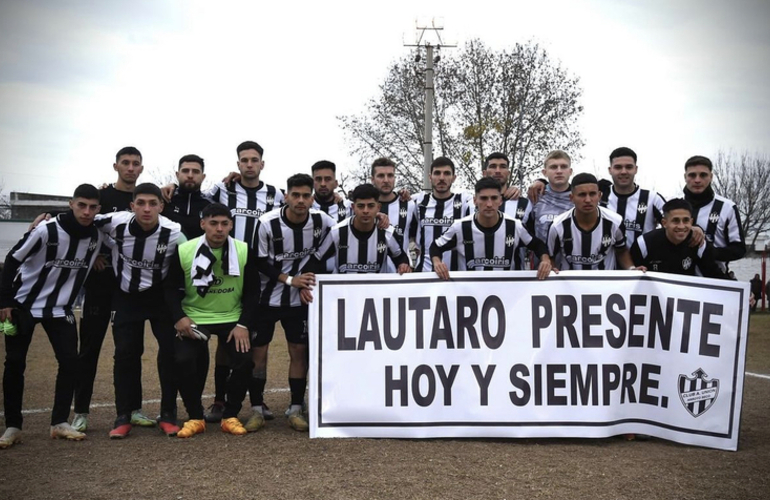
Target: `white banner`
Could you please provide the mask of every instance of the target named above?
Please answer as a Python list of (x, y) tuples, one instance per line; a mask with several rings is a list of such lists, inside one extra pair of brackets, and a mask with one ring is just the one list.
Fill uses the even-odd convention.
[(748, 316), (748, 283), (640, 272), (563, 272), (544, 281), (535, 280), (535, 272), (455, 272), (447, 283), (430, 274), (365, 276), (319, 275), (309, 315), (310, 341), (310, 437), (606, 437), (629, 433), (645, 434), (688, 444), (736, 450), (742, 401)]

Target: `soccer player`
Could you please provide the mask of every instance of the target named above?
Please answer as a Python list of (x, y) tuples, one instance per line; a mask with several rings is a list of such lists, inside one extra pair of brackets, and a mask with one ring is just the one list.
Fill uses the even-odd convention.
[(706, 240), (714, 246), (714, 255), (723, 271), (727, 271), (728, 262), (743, 258), (746, 253), (745, 241), (737, 206), (732, 201), (714, 193), (711, 183), (713, 178), (713, 166), (711, 161), (703, 156), (694, 156), (685, 161), (685, 179), (684, 198), (693, 206), (694, 223), (703, 229)]
[[(454, 164), (448, 157), (439, 157), (432, 162), (430, 176), (431, 184), (433, 189), (432, 193), (418, 193), (413, 197), (417, 205), (420, 226), (418, 244), (423, 251), (419, 259), (415, 270), (419, 272), (432, 270), (433, 263), (428, 252), (424, 251), (450, 227), (456, 221), (471, 214), (474, 208), (472, 198), (468, 193), (453, 193), (451, 189), (456, 177)], [(457, 251), (448, 251), (443, 254), (442, 259), (450, 270), (459, 270), (459, 261)]]
[(380, 211), (379, 192), (372, 184), (362, 184), (355, 188), (351, 194), (354, 215), (332, 227), (330, 232), (306, 268), (315, 272), (323, 272), (326, 268), (326, 262), (332, 262), (333, 273), (348, 274), (360, 274), (389, 272), (388, 259), (400, 275), (412, 271), (407, 254), (397, 238), (393, 226), (383, 229), (377, 227), (376, 215)]
[(201, 186), (206, 176), (204, 172), (204, 160), (199, 156), (192, 154), (183, 156), (179, 161), (177, 175), (178, 186), (174, 190), (173, 194), (168, 202), (164, 204), (162, 215), (181, 225), (182, 231), (188, 240), (202, 235), (201, 220), (203, 209), (212, 202), (201, 193)]
[[(80, 344), (78, 358), (78, 370), (74, 401), (74, 415), (72, 426), (83, 433), (88, 427), (88, 417), (100, 353), (113, 310), (112, 299), (118, 284), (112, 267), (109, 247), (103, 245), (100, 252), (102, 256), (97, 261), (85, 284), (85, 296), (80, 323)], [(142, 155), (136, 147), (128, 146), (118, 151), (113, 168), (119, 176), (116, 182), (100, 190), (101, 214), (124, 211), (129, 212), (137, 180), (143, 170)], [(141, 405), (132, 410), (131, 418), (134, 425), (152, 427), (156, 422), (140, 412)]]
[(115, 344), (114, 381), (117, 418), (109, 435), (112, 440), (126, 437), (132, 429), (131, 411), (141, 406), (142, 397), (141, 374), (141, 361), (144, 345), (144, 321), (149, 320), (158, 345), (157, 363), (161, 389), (161, 412), (158, 425), (166, 435), (173, 436), (179, 429), (176, 423), (176, 383), (174, 373), (174, 347), (175, 331), (170, 311), (165, 303), (162, 282), (166, 275), (178, 244), (184, 240), (180, 225), (160, 215), (163, 209), (162, 194), (155, 184), (145, 183), (135, 187), (132, 212), (118, 212), (97, 217), (95, 224), (113, 239), (112, 259), (119, 285), (113, 303), (114, 308), (113, 333)]
[(620, 216), (608, 209), (598, 206), (602, 195), (596, 177), (588, 173), (582, 173), (575, 176), (572, 181), (570, 199), (574, 205), (572, 209), (555, 218), (549, 230), (548, 239), (549, 254), (555, 257), (561, 270), (614, 270), (618, 268), (627, 270), (635, 269), (627, 247), (623, 222)]
[(689, 244), (692, 237), (693, 217), (692, 207), (686, 200), (678, 198), (668, 201), (663, 207), (662, 228), (653, 230), (638, 237), (631, 248), (631, 255), (635, 265), (650, 271), (696, 276), (699, 269), (701, 275), (708, 277), (725, 279), (727, 278), (716, 262), (712, 245), (704, 240), (696, 247)]
[[(335, 221), (323, 212), (311, 208), (313, 201), (313, 178), (306, 174), (295, 174), (287, 180), (286, 206), (260, 217), (258, 232), (257, 261), (261, 276), (261, 292), (260, 303), (255, 313), (256, 336), (252, 340), (255, 364), (254, 373), (266, 373), (267, 351), (273, 335), (276, 322), (280, 321), (285, 332), (290, 356), (289, 385), (291, 392), (291, 403), (288, 414), (290, 427), (303, 432), (308, 429), (307, 421), (302, 414), (308, 364), (307, 300), (311, 299), (310, 290), (315, 283), (315, 274), (307, 272), (299, 273), (319, 247)], [(255, 430), (265, 424), (261, 418), (261, 401), (252, 402), (254, 412), (253, 418)], [(265, 380), (261, 378), (258, 390), (250, 387), (252, 397), (262, 398)]]
[[(392, 160), (382, 157), (373, 161), (371, 168), (371, 182), (379, 192), (380, 212), (387, 215), (394, 229), (396, 238), (399, 242), (404, 253), (409, 257), (410, 242), (416, 242), (419, 225), (419, 221), (416, 204), (410, 199), (403, 200), (394, 190), (396, 182), (396, 165)], [(388, 272), (396, 272), (396, 267), (389, 257), (387, 261)]]
[(79, 185), (69, 203), (70, 210), (38, 225), (24, 236), (6, 257), (0, 290), (0, 322), (10, 319), (16, 324), (16, 333), (5, 331), (5, 366), (3, 378), (4, 406), (6, 429), (0, 440), (0, 448), (6, 448), (21, 441), (23, 392), (27, 353), (36, 323), (42, 324), (52, 346), (58, 364), (50, 431), (51, 437), (82, 441), (86, 435), (76, 430), (67, 422), (75, 388), (78, 361), (76, 324), (72, 306), (98, 256), (103, 236), (93, 225), (93, 221), (100, 208), (99, 192), (93, 185)]
[(548, 180), (548, 184), (541, 196), (539, 196), (533, 206), (535, 230), (534, 235), (543, 241), (547, 241), (550, 227), (556, 218), (573, 207), (570, 189), (570, 177), (572, 176), (571, 159), (566, 152), (559, 150), (553, 150), (546, 156), (542, 173)]
[(336, 178), (336, 166), (333, 162), (322, 160), (312, 165), (311, 169), (314, 182), (314, 200), (312, 208), (324, 212), (338, 223), (351, 215), (351, 202), (348, 200), (337, 200), (335, 197), (335, 191), (338, 186), (338, 182)]
[(250, 349), (251, 312), (258, 299), (259, 277), (255, 261), (255, 253), (244, 243), (229, 236), (232, 224), (232, 215), (226, 206), (215, 202), (203, 209), (203, 217), (199, 224), (204, 232), (203, 236), (181, 244), (172, 262), (168, 276), (164, 283), (167, 302), (170, 308), (179, 340), (175, 341), (177, 383), (189, 417), (177, 435), (181, 438), (188, 438), (205, 431), (205, 420), (201, 400), (209, 365), (208, 335), (218, 335), (220, 345), (224, 345), (232, 372), (227, 381), (227, 397), (221, 425), (222, 431), (240, 436), (247, 432), (237, 417), (247, 390), (253, 365)]
[(502, 186), (495, 178), (484, 177), (475, 183), (474, 203), (476, 207), (475, 213), (457, 221), (431, 245), (429, 252), (435, 273), (442, 279), (449, 280), (449, 270), (441, 256), (447, 251), (452, 250), (458, 251), (459, 270), (485, 271), (522, 269), (515, 263), (514, 254), (520, 245), (527, 246), (539, 256), (538, 279), (546, 279), (552, 268), (545, 243), (532, 236), (520, 221), (504, 214), (500, 210), (502, 202)]

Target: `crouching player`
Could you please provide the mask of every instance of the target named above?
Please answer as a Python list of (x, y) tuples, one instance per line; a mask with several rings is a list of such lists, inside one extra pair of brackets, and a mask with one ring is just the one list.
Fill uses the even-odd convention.
[(246, 434), (246, 430), (237, 417), (246, 393), (253, 366), (250, 350), (250, 312), (257, 302), (259, 277), (255, 262), (255, 256), (245, 243), (229, 236), (233, 223), (231, 212), (225, 205), (214, 203), (204, 208), (200, 223), (205, 235), (180, 245), (171, 266), (165, 285), (166, 300), (171, 310), (178, 338), (175, 342), (175, 355), (178, 388), (189, 417), (177, 435), (181, 438), (188, 438), (205, 431), (205, 420), (201, 400), (209, 366), (208, 337), (216, 334), (221, 344), (226, 346), (228, 362), (232, 371), (227, 383), (227, 396), (221, 427), (224, 432), (236, 435)]

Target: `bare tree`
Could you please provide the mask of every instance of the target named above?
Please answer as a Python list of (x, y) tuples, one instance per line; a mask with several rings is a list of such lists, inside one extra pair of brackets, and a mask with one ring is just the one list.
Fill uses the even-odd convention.
[(737, 204), (742, 223), (744, 233), (751, 245), (755, 246), (757, 238), (763, 233), (770, 230), (770, 160), (766, 155), (754, 154), (745, 151), (741, 153), (720, 150), (714, 163), (713, 178), (713, 187), (715, 192), (731, 200)]
[(0, 220), (6, 220), (11, 218), (11, 209), (9, 196), (5, 193), (4, 182), (0, 179)]
[(177, 184), (176, 169), (175, 165), (169, 168), (163, 168), (155, 166), (145, 169), (142, 174), (140, 182), (151, 182), (159, 186), (163, 186), (167, 184)]
[[(471, 186), (479, 176), (484, 158), (495, 150), (509, 155), (512, 181), (521, 184), (540, 168), (542, 159), (549, 150), (557, 148), (567, 150), (577, 158), (583, 141), (576, 123), (583, 109), (580, 103), (582, 92), (578, 80), (550, 58), (545, 50), (535, 43), (517, 44), (510, 50), (493, 51), (478, 40), (471, 40), (456, 52), (442, 59), (436, 70), (434, 156), (448, 156), (456, 163), (459, 185)], [(425, 72), (408, 55), (391, 65), (377, 98), (370, 99), (363, 114), (338, 117), (348, 138), (352, 153), (360, 158), (362, 164), (368, 164), (374, 157), (387, 156), (396, 162), (401, 183), (414, 190), (421, 189), (423, 157), (422, 148)]]

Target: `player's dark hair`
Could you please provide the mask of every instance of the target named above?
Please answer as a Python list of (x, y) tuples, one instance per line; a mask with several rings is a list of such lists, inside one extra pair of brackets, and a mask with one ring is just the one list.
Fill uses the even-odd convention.
[(287, 179), (287, 192), (296, 187), (308, 186), (312, 192), (314, 185), (313, 178), (307, 174), (300, 173), (292, 176)]
[(73, 194), (73, 198), (83, 198), (91, 200), (100, 200), (100, 194), (97, 188), (90, 184), (80, 184), (75, 190)]
[(502, 186), (499, 181), (492, 177), (483, 177), (475, 183), (475, 193), (478, 194), (481, 190), (486, 189), (494, 189), (502, 192)]
[(713, 171), (713, 165), (710, 159), (704, 156), (700, 156), (696, 155), (688, 159), (685, 163), (685, 171), (690, 167), (699, 166), (705, 166), (710, 170), (708, 171)]
[(205, 207), (202, 211), (201, 215), (203, 219), (208, 217), (225, 216), (232, 220), (234, 219), (231, 212), (228, 207), (220, 203), (211, 203)]
[(325, 160), (321, 160), (313, 164), (311, 168), (311, 172), (314, 173), (318, 170), (330, 169), (336, 174), (336, 166), (333, 162)]
[(202, 173), (204, 170), (204, 160), (200, 156), (193, 154), (189, 154), (191, 155), (186, 155), (180, 158), (178, 165), (178, 169), (181, 168), (182, 164), (188, 162), (193, 163), (197, 163), (200, 165)]
[(579, 173), (573, 177), (571, 184), (572, 192), (578, 185), (589, 184), (598, 184), (598, 180), (593, 174), (589, 173)]
[(668, 213), (673, 210), (683, 209), (688, 211), (692, 217), (693, 215), (693, 208), (691, 204), (686, 200), (682, 198), (675, 198), (668, 201), (663, 205), (662, 209), (664, 218), (667, 217)]
[(510, 161), (507, 155), (503, 153), (499, 152), (494, 152), (486, 157), (482, 170), (486, 170), (488, 167), (490, 161), (496, 159), (500, 159), (505, 160), (508, 165), (510, 165)]
[(257, 143), (253, 141), (245, 141), (238, 145), (236, 149), (237, 154), (240, 158), (240, 153), (243, 151), (252, 149), (257, 151), (262, 158), (263, 154), (263, 148)]
[(637, 160), (637, 154), (631, 149), (627, 147), (619, 147), (612, 151), (609, 157), (611, 163), (613, 159), (620, 157), (624, 157), (628, 156), (633, 158), (635, 164)]
[(353, 190), (350, 196), (351, 201), (355, 202), (356, 200), (373, 199), (376, 201), (379, 199), (380, 193), (378, 189), (371, 184), (367, 183), (358, 186)]
[(432, 172), (435, 168), (440, 167), (447, 166), (451, 167), (452, 173), (455, 174), (455, 166), (451, 159), (443, 156), (435, 159), (432, 161), (430, 171)]
[(160, 188), (156, 185), (152, 183), (143, 183), (136, 186), (133, 193), (133, 201), (140, 195), (144, 194), (153, 195), (157, 197), (162, 203), (163, 199), (162, 194)]
[(376, 167), (393, 167), (395, 170), (396, 164), (390, 159), (385, 157), (381, 157), (374, 160), (371, 165), (371, 175), (374, 176)]
[(139, 156), (142, 160), (142, 156), (139, 150), (135, 147), (131, 146), (121, 148), (116, 155), (116, 163), (118, 162), (120, 157), (124, 155), (134, 155)]

